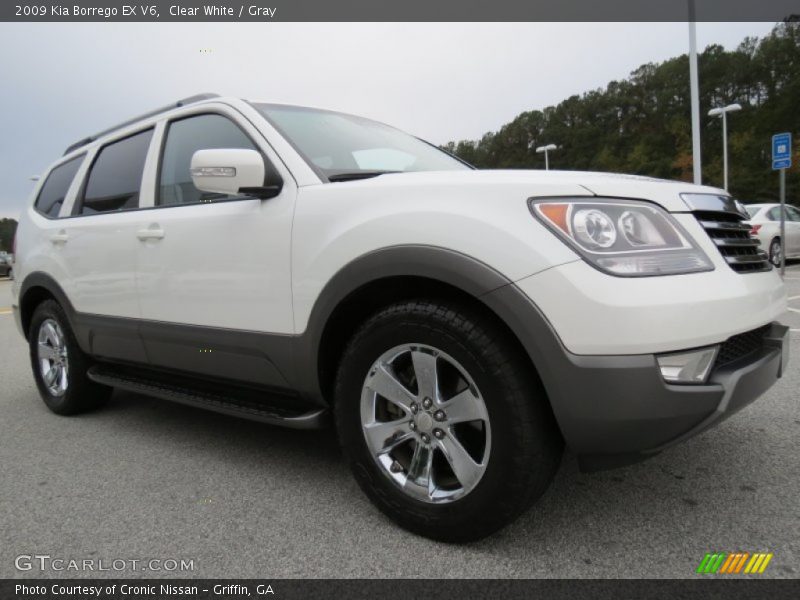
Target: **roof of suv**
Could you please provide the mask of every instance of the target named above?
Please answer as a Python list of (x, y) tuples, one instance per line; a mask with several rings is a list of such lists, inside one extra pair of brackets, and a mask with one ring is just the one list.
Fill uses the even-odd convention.
[(72, 144), (65, 150), (64, 155), (66, 155), (77, 149), (89, 144), (113, 132), (147, 118), (153, 117), (165, 112), (202, 101), (221, 97), (217, 94), (213, 93), (203, 93), (181, 99), (175, 102), (147, 112), (82, 139)]

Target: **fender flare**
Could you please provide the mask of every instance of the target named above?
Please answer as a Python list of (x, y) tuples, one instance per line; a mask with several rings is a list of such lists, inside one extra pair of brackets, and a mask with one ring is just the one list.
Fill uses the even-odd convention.
[(478, 299), (493, 291), (513, 282), (490, 266), (465, 254), (441, 247), (424, 245), (402, 245), (384, 248), (367, 253), (353, 260), (340, 269), (328, 282), (318, 296), (311, 311), (304, 333), (296, 335), (293, 355), (294, 379), (301, 395), (319, 401), (323, 400), (319, 374), (318, 358), (323, 334), (331, 316), (342, 301), (363, 286), (384, 279), (402, 276), (421, 277), (447, 284)]
[(24, 312), (25, 306), (25, 298), (32, 288), (42, 288), (55, 298), (65, 311), (71, 325), (74, 331), (75, 310), (67, 295), (53, 277), (44, 272), (38, 271), (34, 271), (27, 275), (21, 284), (19, 289), (18, 300), (21, 322), (23, 325), (25, 335), (27, 340), (27, 326), (29, 322), (30, 315)]

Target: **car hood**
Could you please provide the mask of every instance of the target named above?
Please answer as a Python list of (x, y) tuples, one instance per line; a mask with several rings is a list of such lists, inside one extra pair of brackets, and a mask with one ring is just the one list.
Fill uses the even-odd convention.
[(566, 192), (582, 196), (594, 195), (599, 196), (649, 200), (657, 203), (670, 212), (685, 212), (691, 210), (681, 198), (684, 193), (727, 195), (725, 191), (717, 188), (676, 181), (671, 181), (639, 176), (597, 172), (521, 170), (465, 170), (459, 171), (415, 172), (383, 175), (369, 179), (328, 184), (338, 186), (367, 186), (376, 188), (409, 186), (418, 187), (457, 186), (515, 188), (514, 198), (521, 192), (531, 197), (546, 196), (552, 190), (559, 190), (558, 196)]

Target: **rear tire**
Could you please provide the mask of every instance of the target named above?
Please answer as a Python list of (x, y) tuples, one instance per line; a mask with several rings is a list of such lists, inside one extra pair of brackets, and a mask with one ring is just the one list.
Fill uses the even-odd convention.
[(424, 300), (399, 303), (385, 308), (365, 322), (350, 341), (339, 365), (335, 395), (335, 418), (344, 453), (360, 487), (380, 510), (406, 529), (423, 536), (445, 542), (469, 542), (488, 536), (511, 522), (545, 492), (558, 467), (564, 446), (544, 391), (518, 347), (490, 320), (472, 310)]
[(769, 255), (769, 259), (773, 266), (780, 267), (781, 262), (782, 246), (781, 240), (779, 238), (775, 238), (770, 242)]
[(94, 383), (86, 375), (92, 362), (81, 350), (73, 333), (62, 307), (53, 300), (46, 300), (37, 306), (33, 314), (28, 335), (32, 369), (39, 392), (44, 402), (51, 411), (60, 415), (71, 415), (95, 409), (104, 404), (110, 397), (112, 388)]

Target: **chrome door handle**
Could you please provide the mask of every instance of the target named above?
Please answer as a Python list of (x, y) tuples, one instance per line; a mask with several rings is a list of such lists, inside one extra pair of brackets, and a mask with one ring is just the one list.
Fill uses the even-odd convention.
[(69, 238), (65, 231), (63, 229), (57, 233), (50, 236), (50, 241), (54, 244), (63, 244), (67, 242)]
[(165, 235), (163, 229), (156, 225), (152, 225), (148, 228), (140, 229), (137, 233), (138, 239), (143, 241), (151, 239), (156, 240), (164, 239)]

